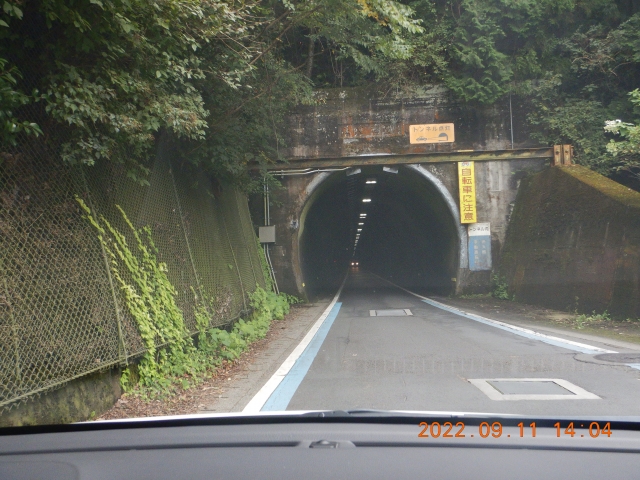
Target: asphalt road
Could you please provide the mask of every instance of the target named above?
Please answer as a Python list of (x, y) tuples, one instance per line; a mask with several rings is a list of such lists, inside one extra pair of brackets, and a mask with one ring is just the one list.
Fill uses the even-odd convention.
[[(501, 413), (533, 415), (640, 415), (640, 370), (621, 365), (594, 363), (589, 355), (514, 334), (455, 314), (430, 305), (370, 274), (351, 271), (340, 297), (340, 310), (304, 377), (290, 399), (286, 410), (328, 409), (353, 409), (357, 408)], [(533, 386), (544, 388), (546, 393), (563, 393), (563, 400), (493, 400), (468, 379), (517, 378), (562, 379), (601, 398), (597, 399), (569, 399), (573, 394), (548, 383)], [(413, 316), (370, 316), (370, 310), (409, 309)], [(597, 347), (608, 348), (604, 339), (603, 343), (585, 342)], [(517, 391), (531, 383), (515, 385)], [(505, 384), (500, 384), (509, 399)]]

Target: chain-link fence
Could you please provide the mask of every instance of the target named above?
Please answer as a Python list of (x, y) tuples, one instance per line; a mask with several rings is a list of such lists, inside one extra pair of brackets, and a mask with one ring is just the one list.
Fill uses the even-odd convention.
[(16, 147), (0, 147), (0, 412), (30, 397), (92, 372), (125, 363), (144, 350), (135, 322), (125, 305), (120, 287), (112, 275), (108, 256), (98, 238), (96, 229), (84, 218), (75, 196), (81, 197), (96, 215), (102, 215), (124, 235), (132, 234), (115, 205), (121, 206), (136, 227), (150, 226), (161, 262), (167, 263), (169, 279), (177, 291), (177, 301), (190, 332), (196, 332), (195, 312), (197, 295), (211, 306), (211, 326), (225, 325), (239, 317), (248, 305), (248, 294), (264, 281), (246, 198), (235, 189), (214, 187), (204, 174), (197, 178), (176, 168), (170, 160), (159, 154), (149, 178), (150, 186), (142, 186), (127, 178), (124, 167), (106, 162), (92, 167), (63, 166), (57, 155), (47, 150), (46, 142), (33, 140)]

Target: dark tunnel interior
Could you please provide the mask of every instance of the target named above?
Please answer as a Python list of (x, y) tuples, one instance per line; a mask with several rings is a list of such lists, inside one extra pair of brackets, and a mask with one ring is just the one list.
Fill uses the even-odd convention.
[[(455, 222), (440, 192), (426, 178), (406, 167), (393, 168), (396, 172), (389, 172), (378, 166), (359, 168), (360, 172), (349, 175), (343, 171), (332, 174), (314, 193), (307, 203), (300, 239), (301, 266), (307, 292), (311, 298), (336, 291), (348, 268), (357, 268), (377, 274), (416, 292), (448, 294), (453, 290), (458, 260), (458, 239)], [(350, 266), (352, 262), (358, 262), (358, 267)]]

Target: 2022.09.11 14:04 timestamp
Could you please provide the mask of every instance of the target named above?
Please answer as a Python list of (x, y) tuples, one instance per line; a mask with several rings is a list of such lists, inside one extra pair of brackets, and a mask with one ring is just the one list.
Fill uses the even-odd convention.
[[(504, 434), (502, 422), (483, 422), (476, 426), (468, 426), (463, 422), (443, 422), (420, 422), (419, 426), (421, 430), (417, 436), (421, 438), (464, 438), (477, 436), (481, 438), (499, 438), (503, 437), (512, 438), (536, 437), (536, 423), (525, 424), (524, 422), (517, 424), (518, 430), (515, 435)], [(601, 436), (611, 437), (612, 433), (611, 427), (609, 422), (602, 424), (598, 422), (576, 425), (572, 422), (562, 424), (558, 422), (554, 424), (557, 437), (597, 438)], [(575, 429), (585, 429), (583, 434)]]

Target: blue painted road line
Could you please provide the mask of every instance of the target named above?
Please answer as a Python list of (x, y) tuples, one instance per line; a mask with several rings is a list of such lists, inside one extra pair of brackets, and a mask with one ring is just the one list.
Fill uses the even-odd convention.
[(294, 365), (262, 407), (261, 411), (284, 411), (287, 407), (309, 369), (328, 333), (341, 307), (341, 302), (337, 302), (314, 336), (308, 346), (296, 361)]

